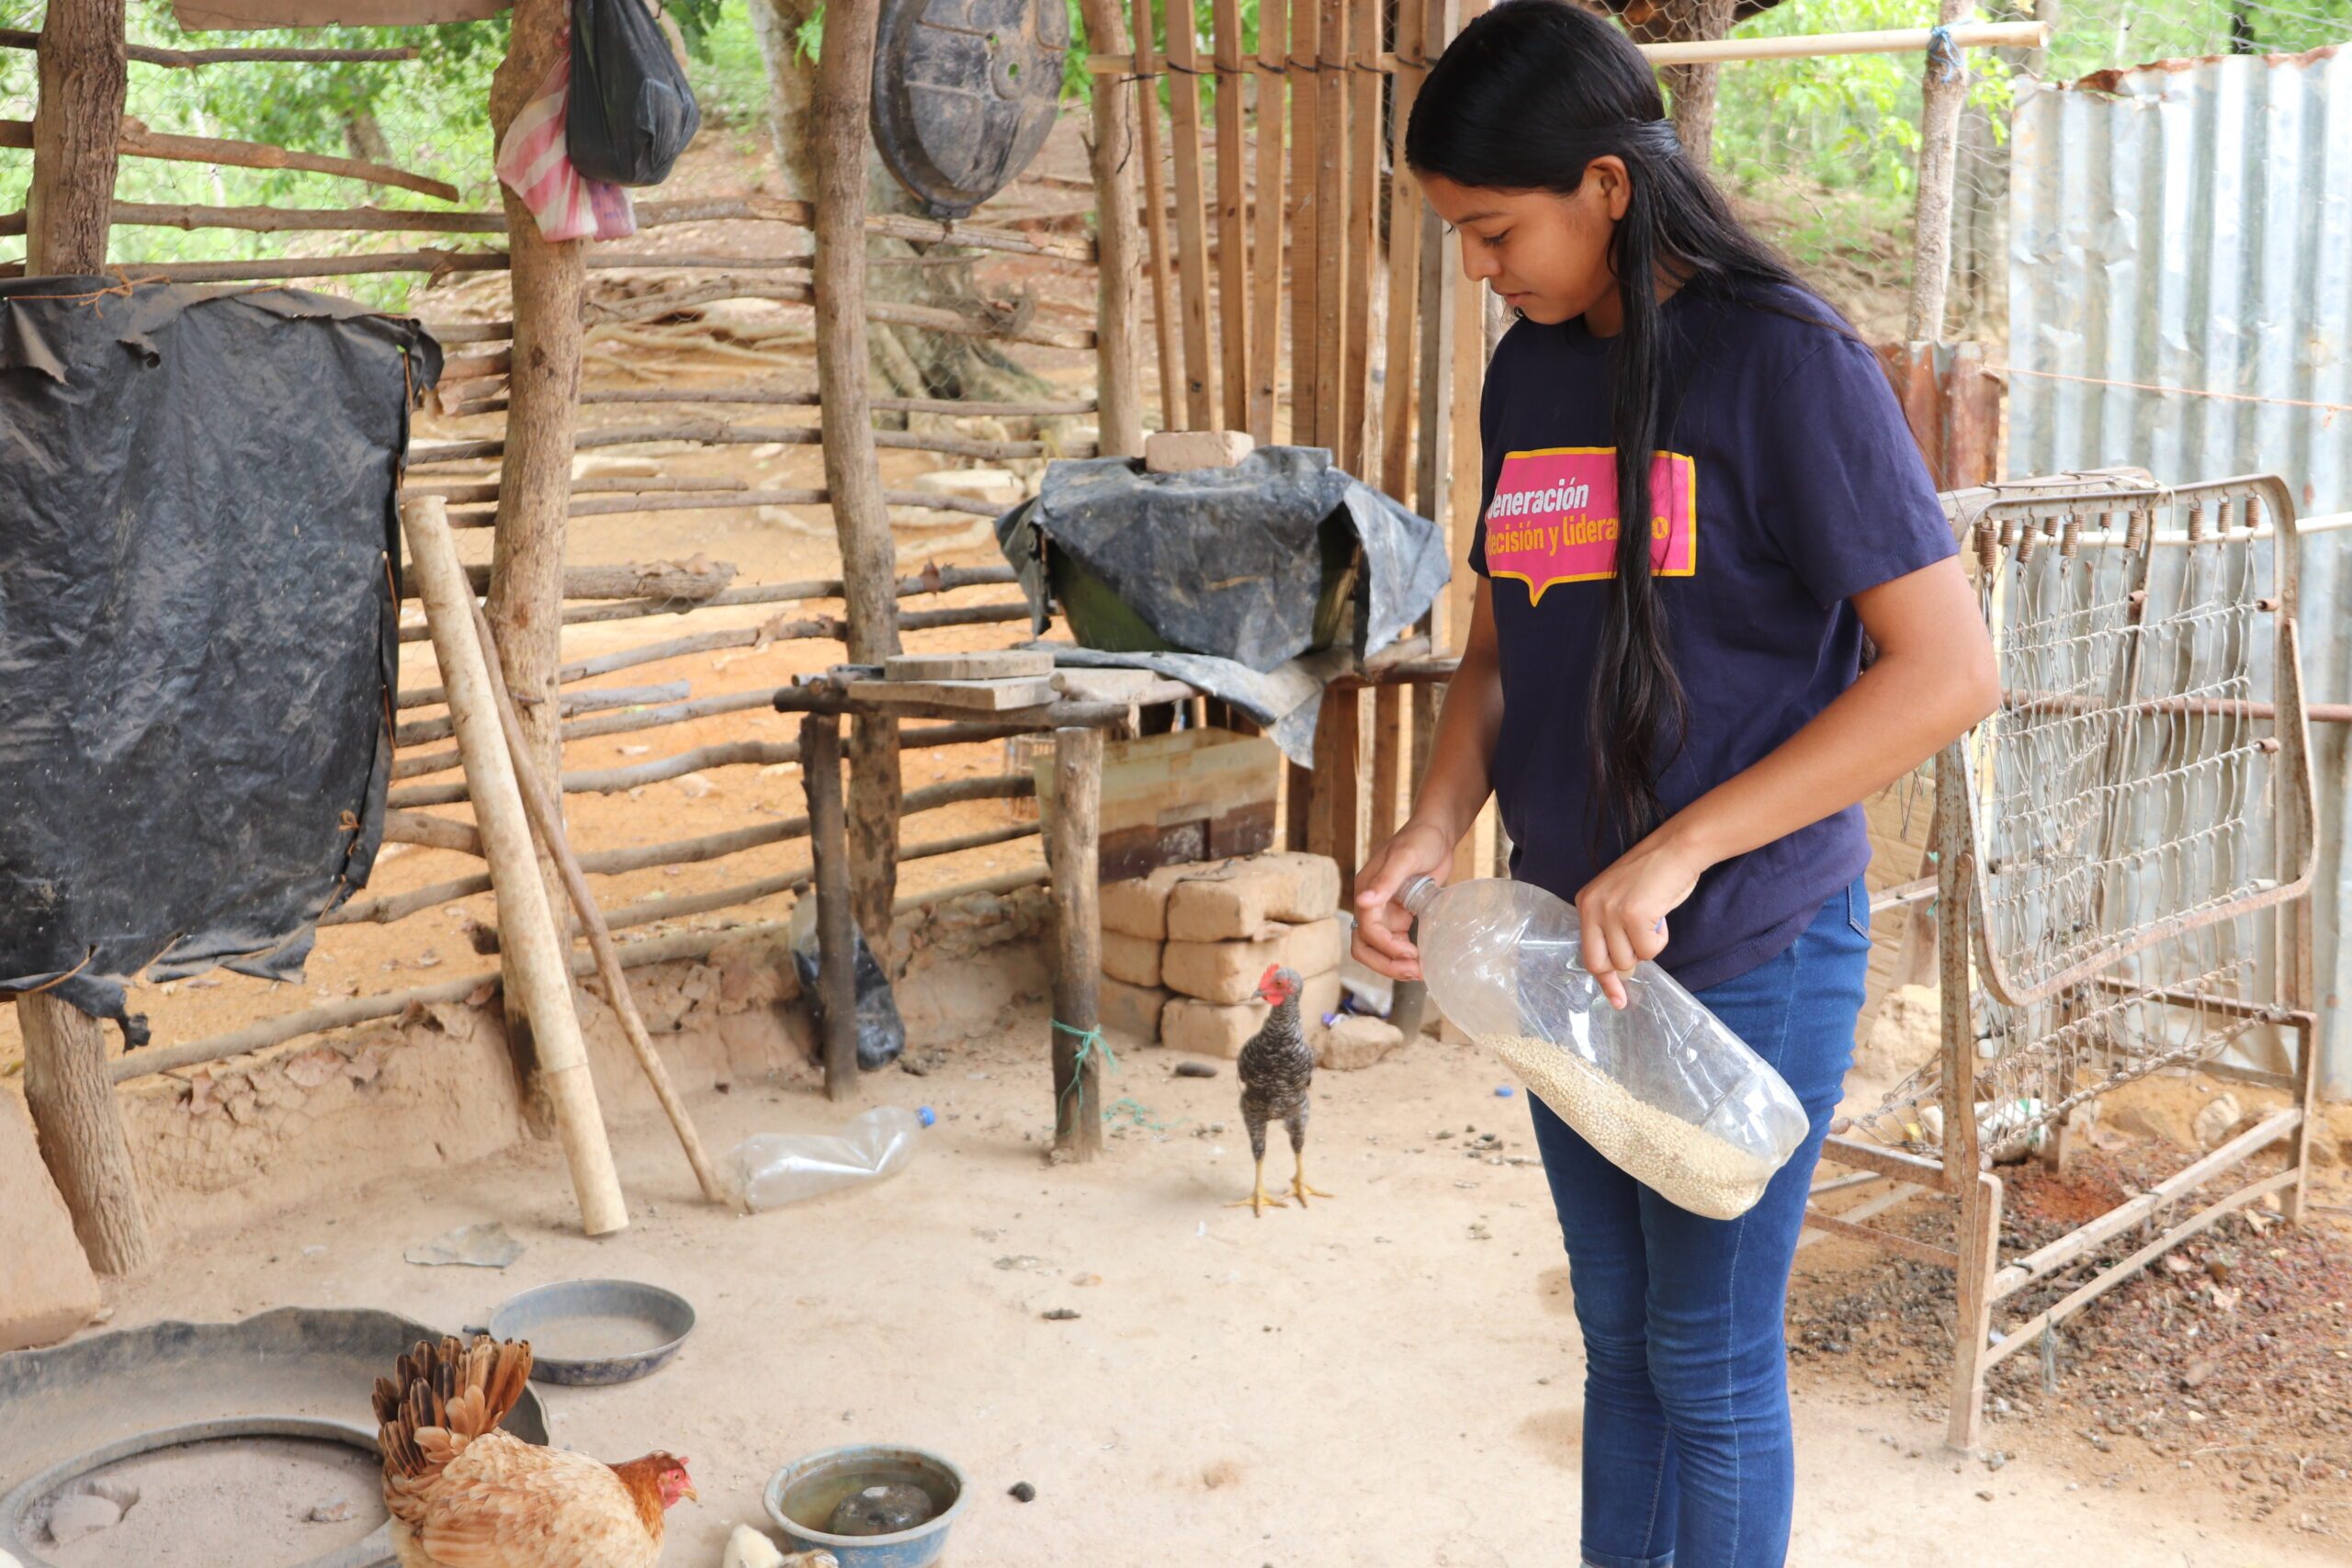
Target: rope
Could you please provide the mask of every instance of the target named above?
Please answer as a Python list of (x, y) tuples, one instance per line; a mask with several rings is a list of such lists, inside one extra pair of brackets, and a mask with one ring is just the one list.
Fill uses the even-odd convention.
[(1959, 81), (1963, 73), (1962, 60), (1950, 27), (1939, 25), (1930, 29), (1928, 50), (1928, 62), (1930, 69), (1940, 69), (1940, 82), (1947, 84)]
[(1071, 1066), (1070, 1081), (1060, 1098), (1065, 1100), (1080, 1088), (1086, 1064), (1091, 1058), (1099, 1057), (1113, 1072), (1120, 1071), (1120, 1064), (1105, 1040), (1100, 1028), (1081, 1031), (1055, 1019), (1051, 1021), (1055, 1032), (1073, 1036), (1079, 1043)]
[(2332, 402), (2112, 379), (2004, 366), (1996, 368), (2003, 374), (2164, 394), (2316, 410), (2329, 413), (2352, 412), (2352, 403)]

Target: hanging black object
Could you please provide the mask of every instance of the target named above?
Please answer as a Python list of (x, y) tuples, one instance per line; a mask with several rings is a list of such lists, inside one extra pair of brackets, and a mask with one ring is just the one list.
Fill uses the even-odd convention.
[(872, 120), (876, 147), (885, 165), (934, 219), (959, 219), (1012, 182), (1041, 150), (1055, 121), (1070, 35), (1065, 0), (883, 0), (874, 68)]
[(582, 176), (629, 187), (660, 185), (700, 129), (698, 104), (656, 16), (639, 0), (572, 0), (571, 74), (566, 118), (567, 152)]
[(413, 400), (436, 381), (441, 354), (419, 325), (343, 300), (286, 289), (232, 291), (87, 277), (38, 277), (0, 285), (0, 992), (40, 988), (144, 1040), (126, 1007), (125, 978), (173, 979), (219, 965), (269, 979), (300, 977), (317, 919), (366, 883), (380, 840), (390, 769), (398, 649), (395, 494)]

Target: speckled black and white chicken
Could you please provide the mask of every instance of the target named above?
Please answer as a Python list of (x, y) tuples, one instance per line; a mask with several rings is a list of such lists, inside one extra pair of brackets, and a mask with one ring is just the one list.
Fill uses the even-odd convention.
[(1305, 1179), (1303, 1157), (1315, 1055), (1300, 1016), (1301, 976), (1293, 969), (1278, 965), (1269, 969), (1260, 982), (1259, 996), (1272, 1008), (1267, 1021), (1241, 1050), (1237, 1066), (1242, 1087), (1241, 1110), (1255, 1161), (1253, 1193), (1229, 1206), (1249, 1206), (1261, 1217), (1266, 1205), (1283, 1206), (1284, 1200), (1268, 1195), (1263, 1181), (1267, 1126), (1276, 1119), (1286, 1124), (1296, 1165), (1291, 1192), (1305, 1208), (1308, 1198), (1331, 1196), (1311, 1187)]

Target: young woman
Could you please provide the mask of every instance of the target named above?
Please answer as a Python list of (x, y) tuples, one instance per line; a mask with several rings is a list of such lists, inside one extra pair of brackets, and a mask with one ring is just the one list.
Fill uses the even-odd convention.
[(1813, 1135), (1747, 1215), (1720, 1223), (1677, 1209), (1605, 1161), (1539, 1101), (1532, 1109), (1567, 1249), (1587, 1358), (1581, 1561), (1597, 1568), (1767, 1568), (1785, 1561), (1794, 1490), (1782, 1307), (1807, 1190), (1849, 1056), (1868, 957), (1867, 841), (1859, 806), (1992, 710), (1998, 696), (1990, 647), (1928, 475), (1874, 355), (1739, 223), (1703, 172), (1681, 154), (1649, 65), (1615, 26), (1563, 0), (1507, 0), (1464, 28), (1428, 75), (1409, 121), (1406, 154), (1434, 209), (1462, 235), (1465, 269), (1517, 314), (1490, 363), (1482, 404), (1485, 501), (1469, 562), (1483, 581), (1413, 817), (1363, 873), (1357, 956), (1400, 978), (1419, 976), (1408, 919), (1393, 897), (1415, 874), (1442, 874), (1491, 790), (1514, 848), (1514, 874), (1576, 901), (1587, 964), (1619, 1007), (1633, 965), (1655, 957), (1785, 1077), (1813, 1115)]

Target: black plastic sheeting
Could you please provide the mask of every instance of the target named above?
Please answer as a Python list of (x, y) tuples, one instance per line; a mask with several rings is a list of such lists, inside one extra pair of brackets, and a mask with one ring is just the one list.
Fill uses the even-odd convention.
[(571, 0), (571, 80), (566, 112), (566, 152), (584, 177), (632, 187), (661, 185), (700, 128), (699, 105), (658, 20), (643, 0)]
[(44, 988), (144, 1043), (143, 1022), (127, 1015), (126, 978), (173, 979), (219, 965), (269, 979), (299, 978), (320, 916), (366, 883), (381, 840), (397, 663), (397, 486), (413, 401), (438, 378), (441, 351), (416, 322), (302, 291), (211, 289), (49, 276), (0, 284), (0, 991)]
[(1451, 575), (1442, 535), (1436, 525), (1334, 466), (1327, 449), (1266, 446), (1229, 468), (1158, 474), (1129, 458), (1064, 460), (1049, 464), (1037, 497), (998, 519), (998, 539), (1019, 575), (1042, 634), (1050, 601), (1044, 548), (1066, 550), (1103, 581), (1159, 637), (1182, 650), (1231, 660), (1262, 673), (1309, 649), (1322, 580), (1319, 532), (1325, 519), (1341, 514), (1358, 536), (1364, 556), (1354, 619), (1356, 653), (1367, 656), (1391, 645), (1429, 609)]

